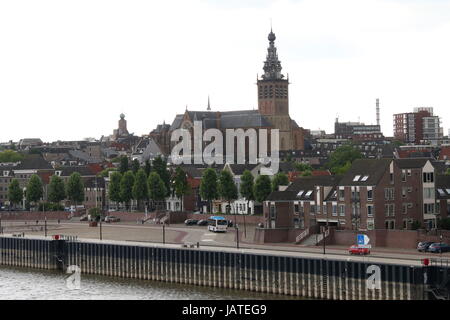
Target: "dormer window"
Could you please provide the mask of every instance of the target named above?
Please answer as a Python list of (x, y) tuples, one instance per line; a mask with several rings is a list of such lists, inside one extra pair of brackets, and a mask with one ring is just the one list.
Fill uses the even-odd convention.
[(367, 181), (369, 177), (367, 174), (366, 176), (365, 176), (360, 180), (363, 181)]
[(306, 198), (310, 197), (313, 191), (311, 190), (309, 190), (305, 195)]
[(305, 190), (300, 190), (297, 195), (297, 197), (301, 197), (304, 191)]
[(353, 180), (354, 182), (359, 181), (359, 180), (361, 176), (360, 175), (356, 175)]

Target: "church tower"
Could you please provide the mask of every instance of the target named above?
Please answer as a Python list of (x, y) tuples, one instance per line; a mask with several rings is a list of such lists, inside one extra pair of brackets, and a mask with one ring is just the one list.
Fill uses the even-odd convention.
[(269, 44), (266, 60), (263, 67), (264, 73), (261, 78), (257, 80), (258, 92), (258, 108), (261, 114), (266, 115), (289, 115), (289, 108), (288, 89), (289, 81), (285, 79), (283, 74), (281, 74), (281, 63), (278, 58), (277, 50), (274, 44), (276, 37), (272, 30), (271, 30), (268, 36)]

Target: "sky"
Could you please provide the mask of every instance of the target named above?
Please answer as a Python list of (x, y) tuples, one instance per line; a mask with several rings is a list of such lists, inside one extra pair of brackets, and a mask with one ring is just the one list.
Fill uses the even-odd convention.
[(16, 1), (0, 0), (0, 142), (25, 138), (40, 138), (44, 141), (73, 140), (110, 135), (117, 128), (120, 113), (125, 113), (129, 132), (138, 135), (147, 134), (163, 121), (170, 124), (176, 115), (188, 110), (206, 110), (209, 95), (213, 112), (257, 108), (256, 77), (261, 74), (268, 47), (267, 37), (272, 23), (283, 74), (289, 74), (290, 115), (301, 127), (333, 133), (336, 116), (341, 121), (360, 121), (369, 124), (376, 124), (375, 99), (380, 98), (382, 132), (389, 137), (393, 133), (393, 114), (412, 111), (416, 107), (433, 107), (435, 115), (440, 116), (445, 135), (450, 125), (450, 0), (259, 0), (122, 1), (112, 0), (64, 0)]

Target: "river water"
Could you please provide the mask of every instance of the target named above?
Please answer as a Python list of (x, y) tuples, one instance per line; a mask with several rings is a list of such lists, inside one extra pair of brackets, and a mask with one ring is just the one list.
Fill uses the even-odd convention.
[(80, 289), (69, 289), (66, 283), (66, 275), (60, 272), (55, 271), (15, 268), (0, 266), (0, 300), (7, 300), (92, 300), (208, 300), (218, 300), (263, 299), (267, 300), (282, 299), (294, 299), (290, 296), (265, 294), (240, 290), (223, 289), (153, 281), (148, 280), (122, 279), (103, 276), (81, 275)]

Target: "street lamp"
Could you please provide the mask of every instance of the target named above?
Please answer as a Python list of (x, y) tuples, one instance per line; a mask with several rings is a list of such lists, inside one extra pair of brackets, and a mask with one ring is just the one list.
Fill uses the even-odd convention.
[(25, 212), (26, 208), (26, 187), (24, 187), (23, 190), (23, 209)]
[(165, 222), (163, 222), (163, 244), (165, 244)]
[(237, 224), (235, 225), (236, 231), (236, 237), (237, 245), (237, 249), (239, 249), (239, 228)]

